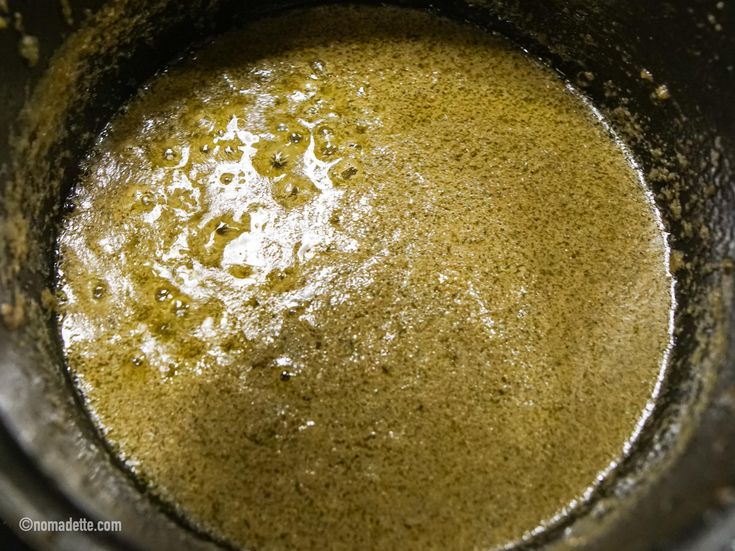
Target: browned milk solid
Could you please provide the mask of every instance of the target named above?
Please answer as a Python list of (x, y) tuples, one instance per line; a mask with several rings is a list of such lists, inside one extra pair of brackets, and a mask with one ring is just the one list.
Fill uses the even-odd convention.
[(624, 154), (590, 110), (552, 74), (503, 41), (429, 15), (392, 8), (329, 8), (285, 15), (221, 37), (157, 77), (110, 125), (78, 186), (60, 241), (61, 328), (70, 368), (108, 440), (149, 488), (214, 535), (253, 549), (467, 549), (489, 547), (516, 539), (581, 496), (622, 452), (654, 392), (668, 343), (671, 296), (664, 241), (654, 210)]

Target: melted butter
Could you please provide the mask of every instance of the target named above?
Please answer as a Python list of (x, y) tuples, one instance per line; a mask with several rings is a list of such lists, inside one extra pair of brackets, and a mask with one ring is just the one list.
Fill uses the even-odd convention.
[(515, 540), (566, 510), (617, 461), (639, 425), (655, 390), (668, 345), (671, 298), (665, 243), (654, 210), (626, 156), (588, 107), (549, 72), (497, 38), (422, 13), (393, 9), (329, 7), (287, 14), (220, 37), (155, 78), (106, 130), (78, 186), (59, 241), (61, 330), (70, 368), (107, 439), (140, 479), (197, 525), (236, 544), (257, 549), (466, 549), (497, 546)]

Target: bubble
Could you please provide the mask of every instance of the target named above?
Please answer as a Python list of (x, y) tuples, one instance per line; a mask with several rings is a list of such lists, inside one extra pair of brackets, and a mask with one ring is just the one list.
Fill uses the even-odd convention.
[(142, 366), (144, 362), (144, 357), (140, 355), (136, 355), (138, 356), (134, 356), (131, 360), (131, 364), (132, 362), (133, 366), (138, 367)]
[(180, 299), (176, 299), (172, 305), (172, 309), (176, 317), (183, 317), (187, 315), (190, 307), (187, 302)]
[(285, 382), (289, 381), (292, 377), (292, 373), (290, 371), (284, 370), (283, 370), (280, 375), (280, 379)]
[(308, 178), (295, 176), (283, 178), (273, 183), (271, 188), (273, 197), (278, 203), (287, 208), (297, 207), (303, 205), (319, 193), (318, 188)]
[(173, 168), (178, 165), (182, 158), (182, 154), (181, 147), (177, 144), (169, 140), (162, 142), (153, 142), (149, 151), (149, 156), (154, 166), (160, 167)]
[(253, 166), (260, 175), (273, 177), (281, 174), (288, 160), (288, 156), (281, 150), (282, 144), (269, 140), (261, 140), (258, 144), (255, 154), (252, 159)]
[(326, 70), (326, 66), (325, 62), (319, 59), (314, 59), (310, 64), (311, 68), (314, 72), (314, 73), (318, 75), (323, 74)]
[(244, 153), (240, 150), (241, 142), (237, 139), (232, 139), (230, 140), (221, 140), (217, 143), (216, 156), (217, 160), (230, 161), (239, 161)]
[(321, 146), (320, 152), (322, 157), (330, 157), (335, 155), (338, 151), (338, 147), (333, 144), (329, 143)]
[(339, 163), (330, 168), (329, 173), (331, 179), (335, 186), (341, 186), (351, 184), (357, 180), (360, 173), (359, 163), (358, 163), (353, 159), (342, 159)]
[(170, 290), (166, 288), (159, 288), (155, 294), (155, 298), (157, 302), (164, 302), (173, 298), (173, 296)]
[(304, 138), (309, 135), (302, 131), (292, 131), (287, 134), (283, 143), (286, 150), (294, 160), (292, 164), (294, 165), (298, 164), (298, 160), (299, 158), (307, 148), (309, 144), (309, 140)]
[(271, 163), (274, 169), (282, 169), (286, 167), (288, 160), (288, 155), (285, 154), (279, 151), (277, 151), (272, 155), (271, 159)]
[(106, 293), (107, 289), (106, 285), (102, 282), (97, 282), (94, 286), (92, 290), (92, 297), (98, 300), (104, 297)]
[(189, 161), (194, 164), (208, 161), (211, 153), (214, 148), (214, 144), (212, 142), (212, 137), (210, 133), (199, 133), (191, 137), (190, 142), (190, 156)]
[(213, 268), (220, 266), (224, 250), (229, 243), (243, 233), (250, 231), (251, 219), (249, 213), (243, 213), (238, 221), (231, 213), (227, 213), (222, 216), (211, 219), (201, 228), (188, 234), (187, 243), (192, 256), (205, 266)]
[(130, 183), (124, 193), (130, 207), (130, 210), (137, 213), (150, 212), (157, 202), (157, 197), (155, 193), (150, 191), (148, 183)]
[(149, 207), (153, 205), (155, 201), (155, 197), (153, 193), (151, 192), (143, 192), (140, 197), (140, 201), (144, 207)]
[(322, 137), (325, 138), (329, 138), (335, 135), (334, 131), (330, 126), (326, 125), (319, 125), (316, 130), (317, 134)]
[(234, 175), (231, 173), (223, 173), (220, 177), (220, 182), (225, 185), (231, 184), (234, 179)]
[(152, 329), (153, 333), (159, 336), (166, 337), (172, 335), (172, 329), (170, 324), (165, 322), (154, 325)]
[(332, 127), (325, 125), (321, 125), (316, 128), (314, 136), (316, 144), (316, 150), (321, 157), (333, 157), (339, 150), (338, 144), (335, 138), (335, 132)]

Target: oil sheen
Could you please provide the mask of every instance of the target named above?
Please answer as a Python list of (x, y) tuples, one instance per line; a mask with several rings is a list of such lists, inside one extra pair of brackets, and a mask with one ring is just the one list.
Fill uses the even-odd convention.
[(79, 181), (59, 241), (60, 326), (69, 368), (106, 440), (140, 480), (192, 523), (221, 539), (251, 549), (481, 549), (509, 543), (562, 513), (616, 463), (638, 428), (657, 386), (667, 350), (672, 299), (665, 241), (656, 212), (626, 155), (591, 109), (550, 71), (499, 38), (424, 13), (390, 8), (324, 7), (266, 19), (220, 37), (190, 53), (149, 82), (109, 124)]

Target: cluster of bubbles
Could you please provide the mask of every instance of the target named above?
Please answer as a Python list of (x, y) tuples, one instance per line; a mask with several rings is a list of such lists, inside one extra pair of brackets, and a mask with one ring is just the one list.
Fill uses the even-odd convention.
[[(145, 225), (155, 233), (157, 255), (166, 254), (154, 262), (168, 270), (168, 276), (149, 266), (136, 284), (140, 293), (153, 296), (140, 301), (141, 320), (157, 340), (168, 340), (173, 348), (179, 346), (169, 338), (205, 318), (206, 303), (186, 285), (180, 285), (181, 273), (208, 273), (219, 280), (228, 276), (241, 283), (228, 284), (242, 290), (256, 285), (283, 297), (299, 288), (303, 282), (299, 256), (305, 251), (300, 236), (268, 235), (265, 226), (270, 223), (270, 233), (304, 231), (317, 246), (334, 240), (334, 231), (341, 231), (342, 193), (365, 184), (365, 160), (370, 148), (370, 128), (378, 119), (359, 102), (364, 89), (347, 89), (328, 71), (325, 62), (317, 59), (285, 72), (260, 70), (248, 94), (231, 96), (226, 90), (214, 91), (208, 101), (190, 101), (172, 119), (171, 125), (159, 124), (142, 131), (136, 144), (148, 180), (127, 183), (122, 197), (128, 208), (120, 209), (130, 225)], [(245, 258), (233, 262), (230, 252), (249, 240), (250, 246), (271, 251), (281, 246), (281, 258), (265, 264), (251, 263)], [(104, 281), (94, 281), (93, 298), (101, 301), (114, 295)], [(146, 364), (146, 355), (141, 351), (131, 359), (134, 366)], [(296, 244), (286, 252), (288, 238)], [(300, 223), (283, 224), (288, 217)]]

